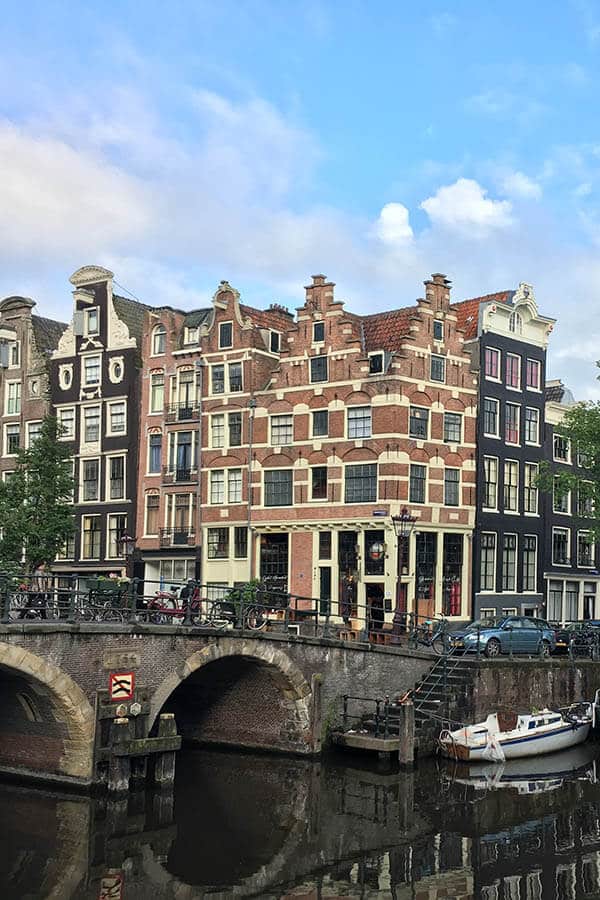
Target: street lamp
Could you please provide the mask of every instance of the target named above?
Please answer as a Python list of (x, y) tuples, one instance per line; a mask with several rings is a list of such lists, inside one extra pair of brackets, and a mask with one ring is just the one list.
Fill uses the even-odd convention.
[(393, 619), (392, 644), (400, 644), (400, 636), (406, 625), (406, 598), (403, 592), (402, 581), (402, 571), (404, 563), (404, 555), (405, 545), (416, 523), (416, 517), (412, 516), (407, 508), (403, 507), (399, 516), (392, 516), (392, 522), (397, 539), (397, 564), (396, 597), (395, 609)]
[(131, 578), (133, 573), (130, 570), (135, 550), (135, 537), (130, 536), (127, 532), (123, 532), (119, 540), (124, 558), (126, 562), (126, 574)]

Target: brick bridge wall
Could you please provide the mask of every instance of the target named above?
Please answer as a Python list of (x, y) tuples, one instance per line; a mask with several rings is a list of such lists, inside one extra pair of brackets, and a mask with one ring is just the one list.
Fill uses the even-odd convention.
[(0, 689), (7, 698), (0, 708), (0, 772), (14, 769), (89, 782), (94, 780), (93, 759), (96, 691), (107, 688), (109, 671), (135, 671), (137, 688), (146, 695), (151, 708), (150, 727), (162, 709), (175, 711), (182, 735), (193, 740), (308, 754), (320, 752), (323, 735), (340, 716), (340, 699), (343, 694), (377, 696), (409, 690), (432, 664), (427, 654), (336, 641), (273, 635), (242, 636), (228, 632), (210, 637), (176, 628), (32, 624), (0, 627)]

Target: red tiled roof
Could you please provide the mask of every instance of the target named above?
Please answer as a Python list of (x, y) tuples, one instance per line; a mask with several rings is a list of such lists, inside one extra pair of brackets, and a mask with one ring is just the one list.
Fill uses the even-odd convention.
[(502, 291), (453, 303), (450, 308), (457, 316), (457, 327), (461, 329), (465, 332), (465, 339), (470, 339), (476, 337), (478, 324), (479, 310), (480, 306), (484, 303), (492, 302), (501, 303), (507, 303), (513, 295), (514, 291)]
[(254, 324), (260, 328), (271, 329), (279, 331), (285, 331), (291, 327), (294, 323), (294, 319), (292, 315), (288, 314), (283, 311), (275, 309), (260, 310), (249, 306), (240, 304), (240, 310), (243, 316), (249, 317)]
[(417, 306), (374, 314), (362, 317), (363, 326), (367, 351), (380, 350), (393, 351), (399, 349), (400, 339), (408, 333), (410, 325), (410, 318), (415, 314)]

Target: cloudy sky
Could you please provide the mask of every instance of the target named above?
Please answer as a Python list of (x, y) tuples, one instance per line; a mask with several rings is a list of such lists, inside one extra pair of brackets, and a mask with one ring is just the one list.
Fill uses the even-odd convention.
[(541, 311), (559, 320), (552, 339), (550, 375), (563, 377), (581, 399), (600, 397), (594, 362), (600, 355), (600, 4), (591, 0), (544, 0), (523, 0), (484, 4), (463, 0), (417, 4), (403, 0), (193, 0), (186, 2), (59, 3), (2, 4), (2, 53), (0, 57), (0, 296), (21, 292), (38, 300), (40, 313), (67, 319), (70, 307), (69, 273), (83, 264), (100, 263), (114, 270), (118, 283), (146, 302), (190, 308), (206, 302), (220, 279), (230, 279), (248, 302), (263, 306), (275, 300), (296, 307), (311, 273), (322, 272), (337, 283), (336, 291), (355, 312), (412, 304), (429, 273), (443, 271), (454, 281), (454, 300), (532, 282)]

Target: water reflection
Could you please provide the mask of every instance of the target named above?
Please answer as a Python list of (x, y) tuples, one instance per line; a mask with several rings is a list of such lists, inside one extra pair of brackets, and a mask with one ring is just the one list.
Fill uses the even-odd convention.
[(0, 896), (5, 900), (48, 897), (122, 900), (246, 897), (279, 898), (361, 897), (404, 898), (485, 898), (489, 900), (567, 900), (600, 895), (600, 796), (598, 747), (591, 745), (533, 762), (513, 761), (502, 767), (468, 767), (432, 761), (412, 775), (373, 770), (357, 760), (312, 761), (203, 751), (181, 755), (175, 793), (138, 793), (121, 802), (88, 799), (8, 785), (0, 787), (0, 833), (4, 841), (0, 858)]

